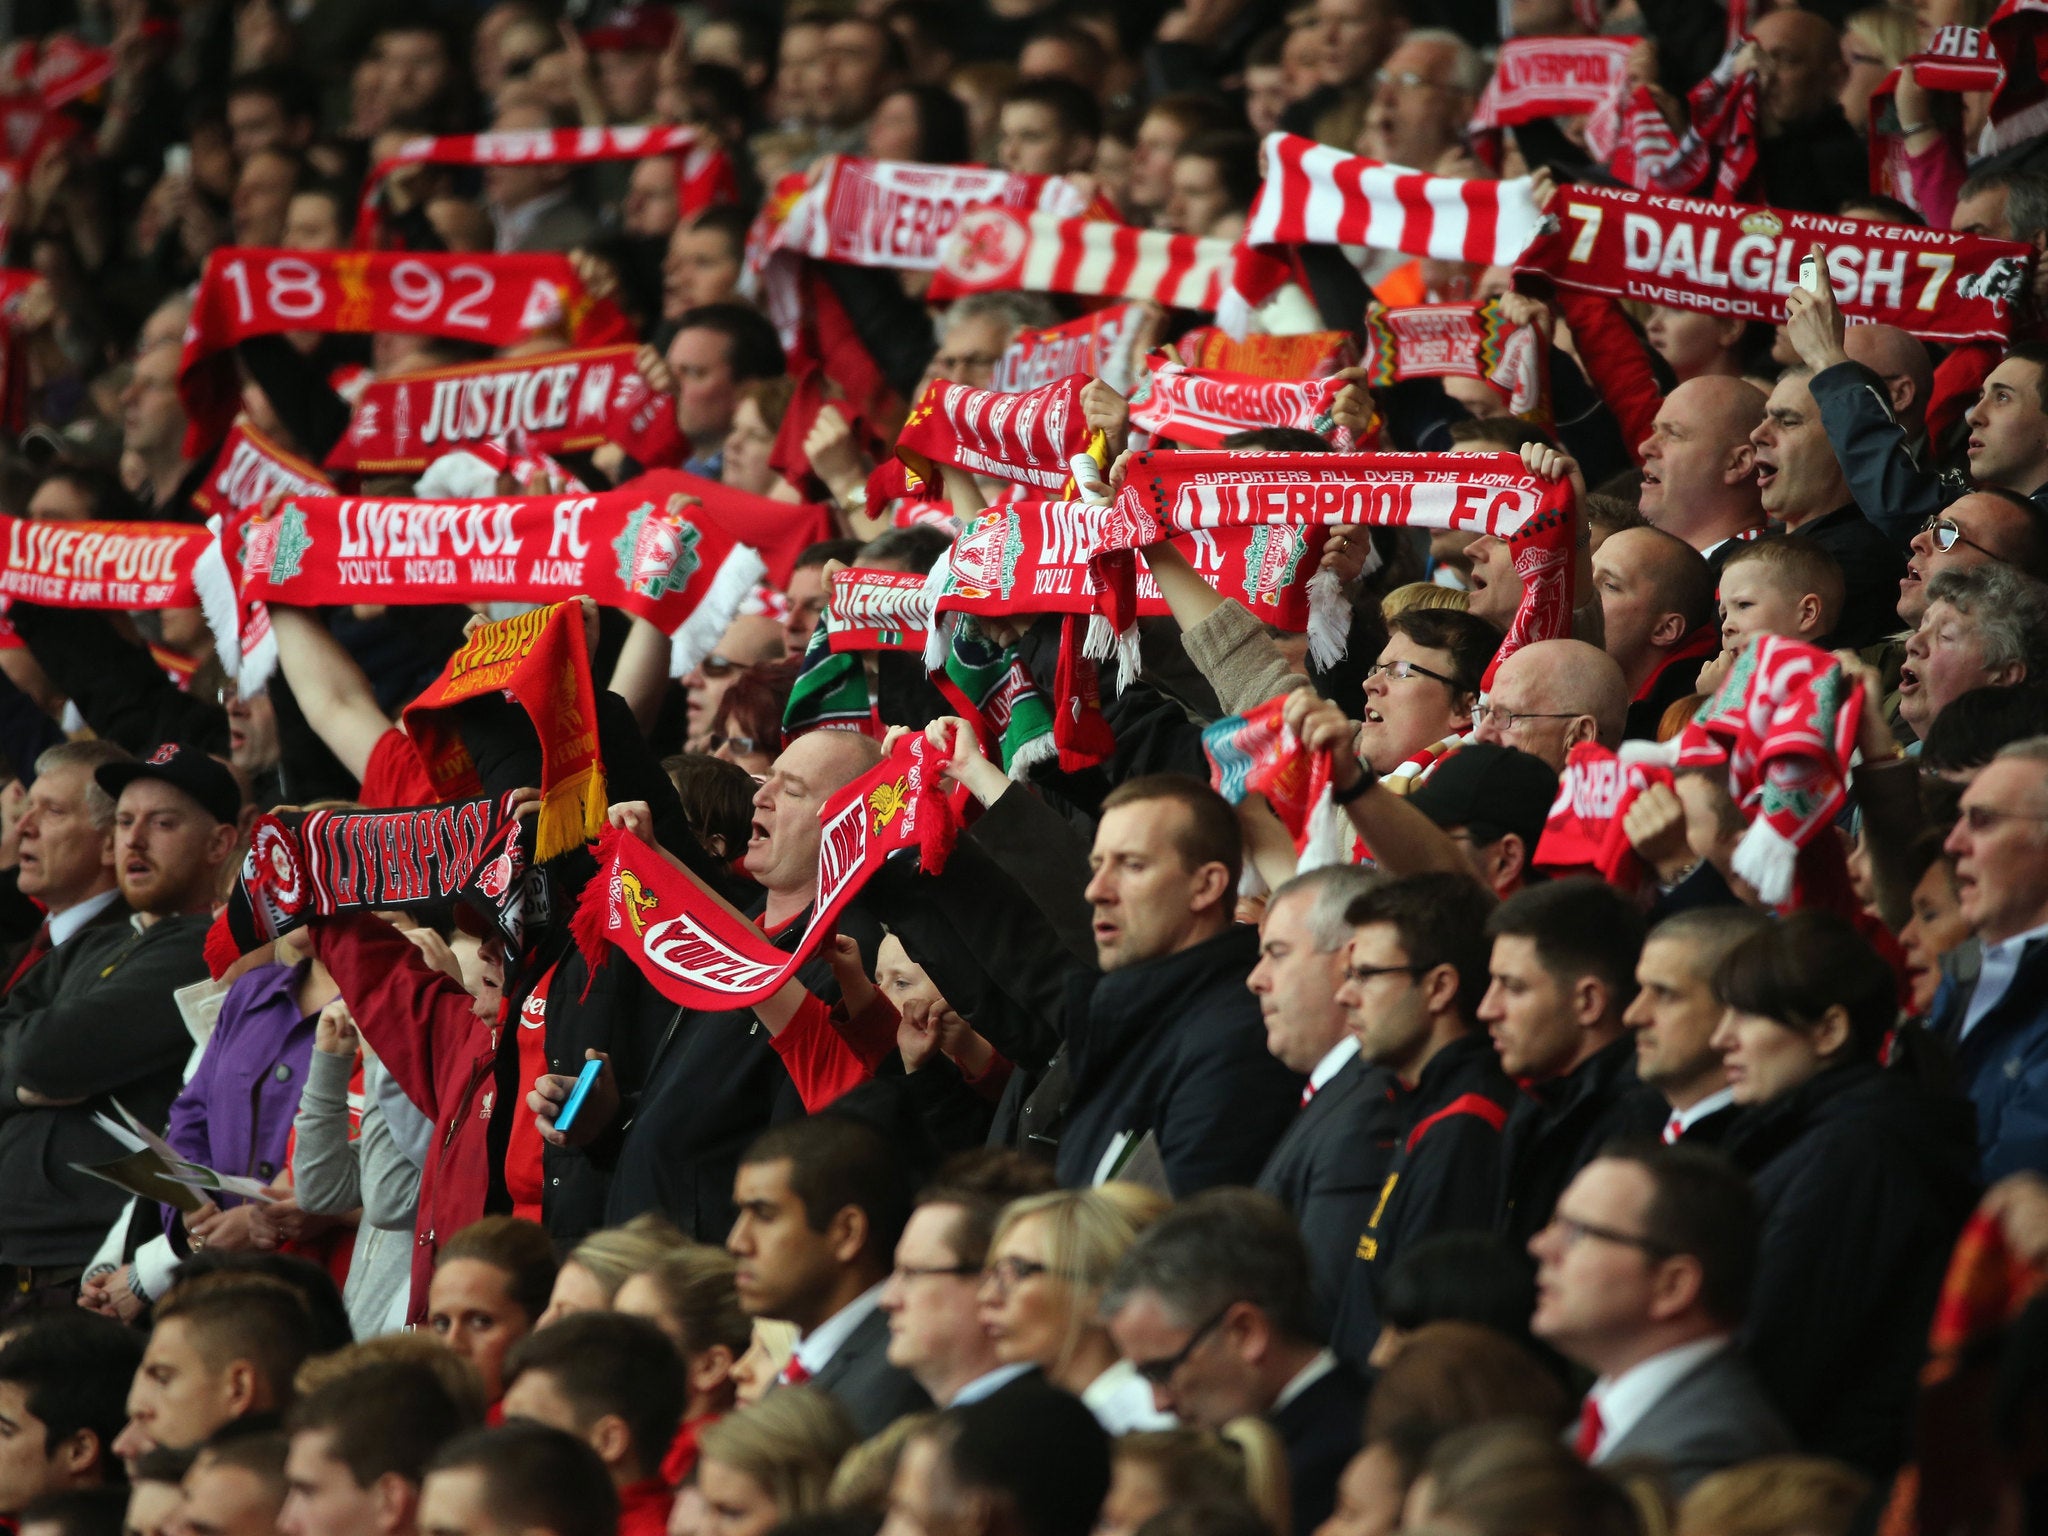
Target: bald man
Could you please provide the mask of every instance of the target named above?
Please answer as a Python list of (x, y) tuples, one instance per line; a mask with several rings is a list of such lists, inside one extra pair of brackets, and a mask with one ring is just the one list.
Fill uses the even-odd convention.
[(1643, 465), (1639, 508), (1653, 526), (1681, 540), (1704, 557), (1716, 575), (1729, 554), (1761, 531), (1766, 521), (1755, 477), (1755, 449), (1749, 438), (1764, 417), (1765, 394), (1740, 378), (1704, 374), (1681, 384), (1665, 397), (1639, 450)]
[(1623, 739), (1631, 691), (1617, 662), (1601, 649), (1578, 640), (1558, 639), (1525, 645), (1501, 664), (1485, 702), (1475, 714), (1475, 739), (1510, 746), (1537, 757), (1560, 773), (1570, 748), (1582, 741), (1596, 740), (1612, 749)]
[(1655, 740), (1663, 713), (1672, 703), (1694, 692), (1700, 667), (1721, 649), (1716, 621), (1715, 576), (1705, 557), (1683, 540), (1654, 528), (1637, 528), (1613, 533), (1593, 555), (1594, 584), (1603, 607), (1605, 651), (1620, 667), (1630, 698), (1624, 729), (1625, 737)]
[(1758, 200), (1779, 207), (1831, 214), (1845, 199), (1868, 191), (1867, 153), (1855, 127), (1848, 123), (1836, 101), (1846, 76), (1837, 28), (1812, 11), (1780, 9), (1758, 19), (1752, 31), (1758, 54), (1760, 140), (1759, 163), (1766, 195)]

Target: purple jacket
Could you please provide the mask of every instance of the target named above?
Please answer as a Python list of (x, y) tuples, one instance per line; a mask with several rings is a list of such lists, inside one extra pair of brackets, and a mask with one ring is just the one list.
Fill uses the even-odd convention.
[[(288, 1169), (287, 1145), (307, 1072), (318, 1014), (301, 1016), (297, 995), (308, 963), (288, 967), (277, 963), (256, 968), (237, 979), (226, 996), (213, 1033), (193, 1075), (171, 1107), (165, 1140), (181, 1155), (218, 1171), (272, 1182)], [(177, 1212), (163, 1207), (165, 1230), (175, 1229)], [(241, 1203), (237, 1196), (220, 1196), (222, 1208)]]

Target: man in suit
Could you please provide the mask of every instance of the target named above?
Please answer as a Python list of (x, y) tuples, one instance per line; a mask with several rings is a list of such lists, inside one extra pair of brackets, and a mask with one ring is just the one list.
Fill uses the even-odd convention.
[(1259, 1002), (1268, 1052), (1292, 1071), (1306, 1076), (1301, 1107), (1259, 1174), (1256, 1187), (1279, 1200), (1294, 1216), (1307, 1248), (1320, 1334), (1333, 1318), (1356, 1235), (1370, 1216), (1393, 1144), (1387, 1074), (1362, 1058), (1345, 1009), (1337, 1002), (1351, 931), (1345, 917), (1348, 907), (1376, 883), (1373, 874), (1352, 866), (1329, 866), (1296, 876), (1273, 892), (1260, 925), (1260, 957), (1246, 983)]
[(1289, 1213), (1269, 1196), (1242, 1189), (1215, 1189), (1182, 1202), (1144, 1233), (1120, 1263), (1105, 1293), (1101, 1312), (1120, 1351), (1151, 1386), (1157, 1407), (1212, 1431), (1239, 1416), (1266, 1417), (1283, 1441), (1288, 1459), (1294, 1531), (1305, 1536), (1330, 1516), (1338, 1478), (1361, 1442), (1367, 1388), (1363, 1378), (1318, 1341), (1314, 1328), (1307, 1256)]
[(1756, 1263), (1760, 1219), (1745, 1179), (1715, 1152), (1648, 1142), (1614, 1144), (1579, 1171), (1529, 1248), (1540, 1264), (1532, 1332), (1598, 1376), (1582, 1407), (1574, 1448), (1593, 1466), (1639, 1458), (1662, 1462), (1675, 1497), (1715, 1470), (1794, 1448), (1790, 1433), (1732, 1344), (1746, 1311)]
[(100, 766), (126, 760), (129, 755), (111, 742), (89, 739), (50, 746), (36, 758), (36, 773), (28, 791), (18, 825), (18, 856), (9, 884), (41, 908), (20, 902), (35, 924), (27, 949), (3, 984), (8, 993), (54, 951), (86, 929), (126, 920), (129, 911), (121, 902), (114, 871), (113, 826), (116, 802), (93, 781)]
[(1735, 1111), (1722, 1056), (1709, 1042), (1724, 1013), (1711, 988), (1713, 973), (1734, 947), (1770, 921), (1753, 908), (1740, 905), (1691, 908), (1665, 919), (1647, 937), (1636, 966), (1637, 993), (1622, 1017), (1623, 1026), (1633, 1034), (1636, 1074), (1644, 1087), (1632, 1096), (1645, 1133), (1654, 1133), (1666, 1145), (1687, 1137), (1696, 1144), (1715, 1145)]
[[(495, 226), (495, 250), (499, 253), (565, 252), (590, 242), (599, 232), (595, 219), (574, 199), (571, 167), (564, 165), (511, 164), (487, 166), (483, 173), (484, 194)], [(506, 106), (492, 123), (495, 130), (544, 131), (573, 124), (557, 121), (548, 109), (536, 103)]]
[(726, 1245), (738, 1262), (735, 1283), (741, 1305), (750, 1315), (790, 1321), (799, 1329), (798, 1341), (777, 1385), (809, 1384), (837, 1398), (865, 1439), (901, 1415), (930, 1407), (930, 1399), (911, 1376), (889, 1363), (890, 1321), (879, 1305), (896, 1244), (911, 1210), (906, 1170), (881, 1132), (847, 1115), (827, 1113), (774, 1126), (750, 1145), (736, 1173), (733, 1198), (738, 1214)]

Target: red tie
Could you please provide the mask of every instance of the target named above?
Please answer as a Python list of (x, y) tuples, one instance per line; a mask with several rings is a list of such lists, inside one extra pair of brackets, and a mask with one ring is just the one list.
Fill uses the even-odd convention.
[(1584, 1400), (1574, 1443), (1574, 1452), (1584, 1462), (1590, 1464), (1599, 1446), (1603, 1427), (1601, 1415), (1597, 1402), (1589, 1396)]
[(809, 1382), (813, 1375), (796, 1356), (792, 1355), (777, 1377), (777, 1384), (789, 1386), (800, 1386)]
[(1663, 1129), (1662, 1140), (1665, 1145), (1675, 1144), (1681, 1138), (1684, 1128), (1683, 1120), (1679, 1113), (1674, 1112)]
[(1305, 1108), (1311, 1101), (1317, 1091), (1315, 1085), (1311, 1082), (1305, 1082), (1301, 1091), (1300, 1105)]
[(48, 920), (46, 918), (38, 927), (28, 948), (6, 981), (5, 992), (10, 993), (36, 964), (48, 955), (53, 948)]

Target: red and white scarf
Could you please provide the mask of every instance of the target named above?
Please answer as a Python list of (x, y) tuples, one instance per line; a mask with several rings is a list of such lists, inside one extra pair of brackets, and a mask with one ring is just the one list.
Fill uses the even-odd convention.
[(1595, 742), (1581, 742), (1568, 753), (1559, 786), (1532, 862), (1557, 877), (1590, 872), (1626, 891), (1634, 891), (1641, 882), (1643, 866), (1625, 832), (1625, 816), (1637, 797), (1653, 782), (1670, 783), (1669, 770), (1642, 763), (1625, 762), (1613, 751)]
[(1483, 380), (1501, 397), (1511, 414), (1533, 420), (1548, 415), (1548, 338), (1524, 326), (1512, 324), (1501, 317), (1497, 300), (1480, 304), (1436, 304), (1389, 309), (1369, 304), (1366, 320), (1366, 349), (1362, 364), (1369, 372), (1372, 389), (1419, 377), (1465, 377)]
[(1048, 329), (1022, 332), (1009, 344), (995, 366), (992, 384), (999, 392), (1020, 393), (1052, 383), (1073, 374), (1100, 378), (1123, 394), (1128, 391), (1127, 353), (1137, 306), (1133, 303), (1115, 304)]
[(1131, 402), (1130, 425), (1159, 437), (1193, 448), (1218, 448), (1225, 437), (1253, 428), (1284, 427), (1313, 431), (1333, 439), (1341, 435), (1340, 449), (1349, 448), (1349, 432), (1335, 427), (1329, 408), (1342, 385), (1333, 378), (1288, 381), (1188, 368), (1174, 361), (1156, 366)]
[(1559, 191), (1544, 231), (1517, 264), (1517, 270), (1542, 273), (1561, 285), (1623, 298), (1776, 324), (1785, 319), (1784, 297), (1797, 282), (1800, 264), (1816, 240), (1826, 245), (1835, 294), (1844, 312), (1857, 321), (1889, 324), (1933, 342), (2004, 341), (2024, 291), (2030, 249), (2023, 244), (1919, 227), (1740, 205), (1717, 204), (1601, 187), (1573, 186)]
[(210, 530), (195, 525), (151, 522), (80, 522), (40, 521), (0, 516), (0, 597), (50, 607), (118, 611), (201, 608), (201, 587), (211, 581), (217, 590), (226, 577)]
[(524, 356), (371, 380), (357, 397), (349, 426), (327, 456), (327, 468), (361, 474), (415, 472), (450, 449), (516, 436), (530, 449), (551, 454), (586, 450), (608, 441), (622, 403), (653, 397), (634, 365), (635, 347), (625, 345)]
[(289, 453), (248, 423), (242, 420), (230, 431), (206, 479), (192, 493), (192, 503), (208, 516), (222, 516), (241, 509), (258, 506), (273, 493), (321, 495), (334, 492), (334, 482), (315, 465)]
[(1021, 212), (995, 205), (965, 212), (948, 240), (927, 296), (935, 304), (966, 294), (993, 291), (1022, 291), (1150, 300), (1169, 308), (1215, 312), (1237, 256), (1233, 242), (1131, 227), (1098, 219)]
[(1478, 132), (1519, 125), (1535, 119), (1591, 113), (1612, 98), (1625, 84), (1628, 55), (1639, 40), (1634, 37), (1581, 37), (1543, 36), (1512, 38), (1500, 45), (1495, 71), (1480, 98), (1469, 127)]
[(933, 380), (912, 410), (896, 442), (896, 457), (928, 485), (936, 480), (934, 465), (945, 465), (1047, 491), (1060, 492), (1073, 483), (1072, 459), (1092, 448), (1100, 458), (1100, 434), (1089, 434), (1079, 400), (1088, 379), (1079, 374), (1021, 394), (1008, 394), (943, 380)]
[(211, 252), (201, 279), (184, 339), (179, 385), (189, 420), (185, 451), (197, 457), (225, 436), (240, 396), (235, 369), (223, 354), (248, 337), (291, 332), (342, 333), (391, 332), (459, 338), (503, 347), (538, 330), (563, 327), (580, 347), (631, 340), (630, 327), (610, 300), (591, 299), (566, 257), (554, 254), (479, 254), (301, 251), (224, 247)]
[(1263, 147), (1265, 176), (1249, 215), (1229, 296), (1218, 309), (1218, 322), (1234, 334), (1243, 334), (1250, 312), (1277, 288), (1270, 269), (1270, 248), (1306, 244), (1362, 246), (1481, 266), (1513, 264), (1542, 223), (1525, 178), (1508, 181), (1467, 180), (1433, 176), (1343, 152), (1291, 134), (1268, 134)]
[(678, 161), (676, 185), (679, 216), (685, 220), (707, 206), (737, 202), (737, 178), (727, 153), (698, 129), (689, 127), (625, 125), (566, 129), (504, 130), (474, 134), (412, 138), (371, 170), (363, 185), (353, 243), (361, 247), (375, 243), (378, 223), (377, 195), (387, 175), (401, 167), (423, 164), (473, 166), (570, 165), (671, 156)]
[[(2008, 74), (1997, 35), (1990, 31), (1949, 24), (1939, 28), (1926, 49), (1907, 60), (1921, 86), (1935, 92), (1993, 92), (1990, 114), (1976, 152), (1994, 152), (2015, 142), (2006, 125), (2022, 107), (2025, 86), (2010, 94), (2004, 90)], [(1902, 70), (1893, 70), (1871, 95), (1869, 108), (1871, 187), (1920, 209), (1922, 200), (1914, 182), (1896, 109), (1896, 89)], [(2000, 13), (2005, 21), (2004, 45), (2025, 61), (2031, 58), (2031, 37), (2023, 34), (2048, 22), (2048, 7), (2030, 14), (2017, 10)]]
[(2001, 152), (2048, 131), (2048, 0), (2004, 0), (1985, 26), (2003, 67), (2003, 78), (1993, 97), (1989, 122), (1978, 147), (1980, 152)]
[(1713, 71), (1687, 93), (1688, 121), (1682, 135), (1674, 133), (1647, 85), (1617, 94), (1587, 118), (1587, 144), (1615, 179), (1638, 188), (1677, 196), (1700, 191), (1713, 170), (1712, 200), (1724, 202), (1736, 200), (1756, 168), (1760, 90), (1754, 73), (1737, 73), (1741, 43), (1732, 43)]

